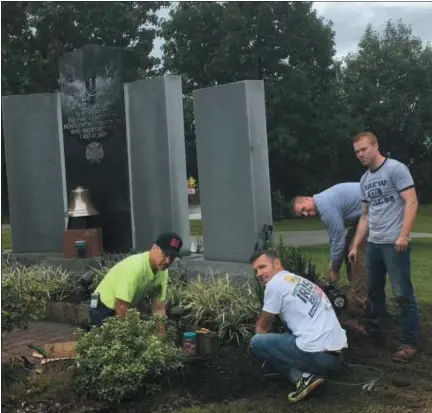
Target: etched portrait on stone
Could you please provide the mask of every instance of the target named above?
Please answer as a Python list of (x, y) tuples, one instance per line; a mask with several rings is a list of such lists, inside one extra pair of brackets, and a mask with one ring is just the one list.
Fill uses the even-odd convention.
[(137, 61), (134, 53), (120, 48), (89, 45), (63, 56), (59, 61), (59, 77), (67, 190), (68, 195), (76, 186), (85, 186), (91, 194), (93, 202), (100, 214), (94, 221), (102, 229), (104, 249), (108, 251), (128, 251), (131, 247), (130, 204), (124, 94), (124, 83), (137, 80)]

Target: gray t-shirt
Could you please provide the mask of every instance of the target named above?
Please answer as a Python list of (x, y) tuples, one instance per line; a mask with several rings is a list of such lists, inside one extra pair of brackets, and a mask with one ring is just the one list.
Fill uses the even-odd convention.
[(362, 194), (362, 201), (368, 204), (369, 233), (368, 240), (370, 242), (379, 244), (394, 243), (399, 236), (402, 227), (405, 203), (400, 193), (409, 188), (414, 187), (414, 182), (408, 167), (396, 160), (387, 158), (379, 168), (373, 171), (369, 169), (361, 178), (360, 183)]
[(332, 269), (338, 272), (344, 257), (345, 241), (345, 226), (355, 223), (359, 218), (361, 214), (361, 202), (362, 196), (359, 182), (348, 182), (335, 185), (313, 196), (314, 201), (321, 220), (328, 232), (330, 244), (330, 259), (332, 263)]

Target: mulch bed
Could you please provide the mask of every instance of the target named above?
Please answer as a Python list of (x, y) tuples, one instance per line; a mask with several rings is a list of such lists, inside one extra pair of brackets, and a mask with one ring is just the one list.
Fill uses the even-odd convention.
[[(147, 413), (158, 413), (175, 411), (183, 407), (213, 403), (228, 403), (235, 400), (253, 398), (280, 397), (281, 393), (288, 393), (292, 388), (286, 379), (279, 377), (265, 377), (266, 369), (262, 367), (261, 361), (256, 359), (247, 349), (242, 350), (231, 346), (222, 346), (216, 358), (190, 360), (182, 371), (161, 380), (162, 391), (151, 395), (143, 395), (139, 400), (127, 401), (117, 404), (109, 404), (81, 398), (67, 385), (67, 379), (60, 379), (60, 388), (28, 394), (24, 391), (12, 401), (7, 392), (3, 393), (2, 406), (7, 412), (58, 413), (68, 411), (72, 413)], [(422, 411), (428, 394), (432, 394), (432, 363), (432, 335), (425, 335), (418, 355), (413, 363), (398, 364), (391, 361), (391, 354), (397, 347), (400, 324), (395, 319), (391, 329), (387, 335), (387, 341), (375, 343), (350, 337), (350, 348), (346, 355), (350, 363), (373, 366), (385, 371), (385, 376), (380, 383), (380, 390), (374, 397), (395, 412), (402, 408)], [(350, 397), (353, 388), (342, 386), (332, 388), (332, 393), (340, 393), (341, 397)]]

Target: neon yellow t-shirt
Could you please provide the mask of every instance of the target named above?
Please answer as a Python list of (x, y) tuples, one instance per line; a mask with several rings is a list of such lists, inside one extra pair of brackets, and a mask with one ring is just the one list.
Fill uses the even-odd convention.
[(100, 299), (105, 306), (111, 309), (115, 309), (115, 302), (116, 298), (120, 299), (129, 303), (133, 306), (137, 304), (142, 297), (148, 295), (161, 301), (166, 300), (166, 294), (168, 278), (168, 270), (160, 271), (154, 274), (149, 261), (149, 252), (132, 255), (119, 262), (110, 269), (96, 289), (100, 295)]

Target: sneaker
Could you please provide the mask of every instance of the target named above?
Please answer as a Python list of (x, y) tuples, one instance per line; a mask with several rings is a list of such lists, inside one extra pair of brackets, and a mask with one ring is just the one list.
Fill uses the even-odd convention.
[(393, 356), (393, 361), (400, 362), (404, 362), (409, 360), (414, 357), (417, 351), (414, 347), (407, 345), (401, 345), (398, 350)]
[(313, 374), (306, 378), (302, 377), (298, 382), (296, 386), (296, 391), (289, 393), (288, 398), (289, 402), (297, 402), (303, 400), (322, 384), (324, 383), (324, 378), (320, 377)]

